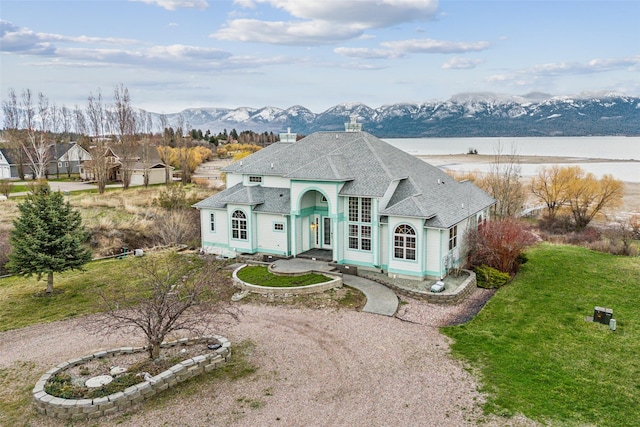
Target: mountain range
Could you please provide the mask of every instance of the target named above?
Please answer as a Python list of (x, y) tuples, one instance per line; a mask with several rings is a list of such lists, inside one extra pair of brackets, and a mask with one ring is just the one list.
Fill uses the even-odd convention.
[[(318, 131), (344, 130), (344, 123), (354, 116), (367, 132), (383, 138), (414, 137), (498, 137), (619, 135), (640, 136), (640, 97), (611, 94), (572, 96), (552, 96), (541, 93), (532, 93), (522, 96), (505, 96), (487, 93), (458, 94), (447, 101), (429, 101), (421, 104), (401, 103), (373, 108), (360, 103), (347, 103), (334, 106), (321, 113), (315, 113), (299, 104), (286, 109), (271, 107), (255, 108), (245, 107), (233, 109), (219, 108), (193, 108), (165, 116), (173, 127), (178, 127), (180, 122), (190, 129), (210, 130), (214, 134), (227, 130), (281, 133), (290, 128), (292, 132), (305, 135)], [(159, 115), (152, 113), (154, 122), (159, 123)]]

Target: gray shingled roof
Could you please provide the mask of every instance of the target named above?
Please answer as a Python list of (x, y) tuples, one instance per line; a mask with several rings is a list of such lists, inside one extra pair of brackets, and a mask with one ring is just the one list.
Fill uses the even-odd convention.
[(229, 204), (249, 205), (254, 206), (254, 211), (261, 212), (283, 214), (290, 214), (290, 190), (282, 188), (275, 188), (256, 186), (244, 186), (240, 183), (234, 186), (207, 198), (193, 205), (195, 208), (224, 209)]
[[(273, 144), (223, 169), (226, 172), (256, 175), (276, 175), (293, 179), (346, 182), (339, 193), (344, 196), (382, 197), (395, 182), (400, 181), (386, 207), (382, 207), (381, 215), (403, 216), (425, 218), (428, 226), (448, 228), (494, 203), (493, 199), (471, 183), (459, 183), (439, 169), (395, 147), (366, 132), (317, 132), (294, 143), (279, 143)], [(250, 187), (254, 189), (264, 188), (265, 192), (258, 195), (257, 190), (250, 190), (251, 194), (235, 193), (241, 190), (235, 187), (215, 195), (213, 203), (220, 203), (228, 196), (222, 194), (233, 189), (235, 204), (241, 200), (250, 205), (252, 200), (260, 200), (266, 205), (268, 188), (260, 187)], [(199, 207), (206, 200), (194, 206)], [(277, 209), (285, 209), (279, 205)], [(288, 203), (288, 190), (286, 195)]]

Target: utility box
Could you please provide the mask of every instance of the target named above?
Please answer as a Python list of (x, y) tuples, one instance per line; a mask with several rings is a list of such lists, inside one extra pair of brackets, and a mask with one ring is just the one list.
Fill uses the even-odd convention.
[(444, 282), (440, 281), (437, 281), (436, 283), (431, 286), (430, 291), (434, 293), (438, 293), (443, 291), (445, 289), (445, 285)]
[(600, 307), (596, 306), (594, 309), (593, 321), (596, 322), (604, 324), (609, 325), (610, 322), (613, 316), (613, 312), (612, 309)]

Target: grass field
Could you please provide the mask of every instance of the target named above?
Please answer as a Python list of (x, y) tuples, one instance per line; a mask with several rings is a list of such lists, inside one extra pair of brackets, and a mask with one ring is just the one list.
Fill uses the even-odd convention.
[(55, 321), (95, 312), (100, 308), (96, 303), (96, 290), (109, 283), (119, 283), (130, 284), (132, 280), (128, 268), (140, 260), (135, 257), (129, 257), (125, 259), (115, 259), (92, 262), (87, 264), (84, 271), (70, 271), (54, 275), (54, 296), (40, 296), (46, 287), (46, 276), (39, 281), (35, 275), (29, 278), (14, 276), (0, 280), (0, 331), (18, 328), (38, 323)]
[(268, 271), (267, 267), (263, 266), (247, 266), (238, 271), (237, 275), (240, 280), (255, 285), (269, 287), (287, 287), (306, 286), (326, 282), (332, 279), (324, 275), (313, 273), (297, 276), (278, 276), (273, 274)]
[[(568, 425), (627, 426), (640, 425), (640, 287), (640, 259), (614, 256), (569, 246), (554, 246), (545, 244), (528, 251), (529, 261), (512, 283), (499, 290), (475, 319), (466, 325), (443, 328), (443, 332), (455, 340), (452, 349), (454, 355), (468, 362), (469, 366), (479, 374), (489, 397), (486, 407), (487, 412), (508, 416), (519, 413), (548, 425)], [(594, 305), (613, 309), (613, 316), (617, 321), (617, 331), (611, 331), (607, 325), (585, 321), (586, 317), (593, 314)]]

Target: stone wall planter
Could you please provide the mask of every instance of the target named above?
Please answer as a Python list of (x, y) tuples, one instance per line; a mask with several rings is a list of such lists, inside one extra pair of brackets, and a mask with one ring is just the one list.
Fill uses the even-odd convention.
[(206, 354), (195, 356), (178, 363), (167, 370), (149, 379), (127, 388), (123, 391), (103, 397), (91, 399), (65, 399), (53, 396), (45, 392), (45, 384), (53, 375), (95, 359), (119, 355), (146, 351), (146, 347), (125, 347), (102, 351), (86, 356), (66, 361), (51, 369), (42, 375), (32, 391), (36, 412), (60, 419), (80, 419), (97, 418), (128, 409), (133, 405), (147, 399), (164, 390), (204, 372), (209, 372), (226, 362), (230, 356), (230, 343), (226, 338), (219, 336), (208, 336), (192, 339), (183, 339), (162, 343), (164, 348), (182, 345), (191, 345), (216, 339), (222, 346)]
[(332, 278), (332, 280), (325, 282), (306, 286), (288, 287), (273, 287), (261, 286), (245, 282), (237, 277), (237, 272), (248, 264), (244, 264), (233, 271), (233, 282), (236, 287), (254, 293), (266, 295), (282, 295), (286, 294), (293, 295), (299, 295), (315, 293), (320, 293), (330, 289), (342, 287), (343, 284), (341, 275), (331, 273), (324, 271), (309, 271), (302, 273), (291, 274), (296, 275), (311, 273), (315, 273), (327, 276)]
[(433, 293), (429, 291), (421, 291), (407, 288), (394, 284), (393, 281), (381, 281), (375, 278), (367, 277), (384, 285), (395, 291), (396, 293), (435, 304), (452, 305), (457, 304), (470, 295), (471, 295), (476, 288), (476, 276), (475, 272), (468, 270), (464, 270), (469, 276), (461, 285), (456, 288), (455, 292), (446, 291), (439, 293)]

